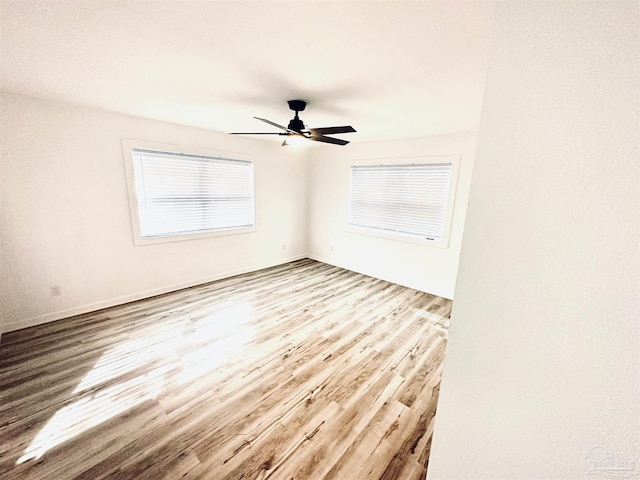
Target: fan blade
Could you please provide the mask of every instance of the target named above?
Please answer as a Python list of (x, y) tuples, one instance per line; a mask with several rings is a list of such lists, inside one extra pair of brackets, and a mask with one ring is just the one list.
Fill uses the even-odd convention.
[(345, 145), (351, 142), (345, 140), (331, 137), (321, 136), (322, 135), (318, 136), (313, 136), (309, 137), (309, 140), (339, 145)]
[(290, 132), (295, 133), (294, 131), (289, 129), (289, 128), (283, 126), (275, 123), (269, 120), (258, 117), (254, 117), (254, 118), (259, 120), (276, 127), (287, 132)]
[(310, 128), (308, 129), (312, 134), (317, 135), (331, 134), (350, 133), (354, 133), (357, 131), (351, 126), (335, 126), (337, 127), (332, 127)]
[(228, 134), (237, 135), (288, 135), (288, 133), (280, 132), (232, 132)]

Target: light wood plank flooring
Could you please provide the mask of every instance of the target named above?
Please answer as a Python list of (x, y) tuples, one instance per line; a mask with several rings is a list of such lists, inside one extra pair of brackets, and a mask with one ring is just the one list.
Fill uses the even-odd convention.
[(303, 260), (137, 302), (2, 335), (0, 350), (0, 479), (179, 479), (346, 479), (424, 479), (427, 467), (451, 301), (311, 260)]

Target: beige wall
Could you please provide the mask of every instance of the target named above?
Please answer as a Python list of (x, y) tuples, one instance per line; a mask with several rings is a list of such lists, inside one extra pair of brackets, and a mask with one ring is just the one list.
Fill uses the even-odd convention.
[(638, 2), (506, 2), (500, 6), (488, 78), (446, 360), (429, 469), (429, 480), (614, 478), (615, 472), (600, 471), (584, 456), (611, 454), (620, 462), (636, 462), (632, 475), (640, 474), (640, 258), (639, 69)]
[[(277, 264), (306, 255), (306, 213), (305, 164), (298, 151), (279, 148), (279, 142), (264, 142), (59, 103), (3, 93), (1, 106), (2, 144), (2, 209), (0, 297), (2, 316), (0, 331), (6, 331), (136, 299), (240, 272)], [(238, 155), (255, 161), (256, 195), (258, 231), (253, 233), (135, 247), (133, 243), (122, 147), (122, 138), (209, 148), (228, 156)], [(61, 296), (51, 296), (51, 286), (61, 286)]]

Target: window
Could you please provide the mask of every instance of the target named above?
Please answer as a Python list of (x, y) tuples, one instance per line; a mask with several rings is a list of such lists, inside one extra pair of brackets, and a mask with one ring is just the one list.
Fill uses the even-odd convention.
[(151, 243), (212, 235), (220, 232), (233, 233), (255, 228), (254, 186), (253, 163), (249, 161), (134, 147), (124, 148), (130, 155), (130, 163), (127, 169), (129, 180), (134, 237), (137, 244)]
[(364, 229), (369, 233), (398, 238), (412, 239), (446, 246), (448, 234), (448, 225), (452, 207), (449, 196), (451, 190), (453, 165), (450, 161), (446, 163), (394, 164), (359, 166), (352, 166), (348, 221), (349, 226)]

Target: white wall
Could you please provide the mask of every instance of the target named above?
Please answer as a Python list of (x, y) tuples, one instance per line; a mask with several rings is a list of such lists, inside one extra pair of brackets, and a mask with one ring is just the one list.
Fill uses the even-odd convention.
[(635, 469), (628, 474), (640, 474), (640, 252), (639, 77), (638, 2), (574, 2), (505, 2), (500, 8), (488, 78), (447, 353), (428, 476), (429, 480), (631, 478), (600, 470), (588, 474), (594, 467), (585, 456), (596, 446), (621, 461), (635, 461)]
[[(306, 205), (305, 164), (297, 151), (279, 148), (279, 142), (267, 142), (214, 133), (203, 130), (109, 113), (103, 111), (3, 93), (1, 108), (2, 143), (1, 186), (2, 209), (0, 297), (2, 313), (0, 331), (7, 331), (242, 272), (276, 264), (306, 255), (305, 223)], [(258, 231), (253, 233), (135, 247), (133, 241), (121, 142), (124, 138), (208, 148), (232, 157), (236, 154), (255, 161)], [(62, 296), (51, 296), (50, 286), (61, 286)]]
[[(472, 134), (459, 134), (393, 142), (353, 143), (346, 147), (329, 149), (319, 148), (311, 150), (308, 171), (308, 230), (307, 234), (310, 256), (325, 262), (448, 298), (453, 298), (465, 216), (474, 158), (476, 137)], [(346, 231), (348, 200), (349, 196), (350, 162), (355, 161), (406, 157), (453, 155), (461, 157), (449, 245), (446, 249), (432, 246), (357, 234)]]

